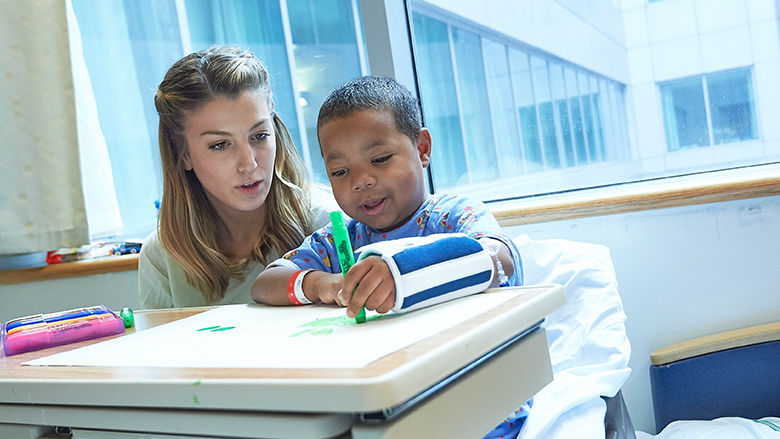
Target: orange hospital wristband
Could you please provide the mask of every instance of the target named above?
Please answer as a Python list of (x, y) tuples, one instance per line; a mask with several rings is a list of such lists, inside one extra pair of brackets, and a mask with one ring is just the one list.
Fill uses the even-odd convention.
[(287, 285), (287, 291), (288, 297), (293, 305), (303, 305), (312, 303), (305, 295), (302, 288), (303, 278), (311, 269), (301, 270), (295, 272), (290, 278)]

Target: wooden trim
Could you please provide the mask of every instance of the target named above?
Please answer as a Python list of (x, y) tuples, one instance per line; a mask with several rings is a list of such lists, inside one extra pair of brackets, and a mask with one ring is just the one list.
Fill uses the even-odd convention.
[(729, 331), (685, 341), (657, 349), (651, 353), (651, 365), (661, 365), (697, 356), (749, 345), (780, 340), (780, 322), (766, 324)]
[(780, 172), (776, 171), (771, 175), (764, 175), (757, 179), (754, 175), (749, 178), (742, 178), (738, 175), (730, 177), (724, 176), (715, 181), (700, 182), (671, 179), (667, 182), (657, 182), (600, 189), (569, 195), (556, 195), (502, 203), (491, 209), (502, 227), (624, 213), (647, 210), (780, 195)]
[(129, 254), (131, 255), (111, 256), (97, 259), (77, 261), (23, 269), (14, 270), (0, 271), (0, 285), (57, 279), (115, 272), (137, 270), (139, 254)]

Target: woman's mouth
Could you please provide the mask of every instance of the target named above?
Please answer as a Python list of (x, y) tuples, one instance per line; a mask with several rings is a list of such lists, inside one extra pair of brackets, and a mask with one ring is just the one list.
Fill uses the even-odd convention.
[(238, 187), (242, 192), (248, 194), (253, 194), (255, 193), (259, 190), (261, 183), (259, 180), (251, 183), (244, 184)]

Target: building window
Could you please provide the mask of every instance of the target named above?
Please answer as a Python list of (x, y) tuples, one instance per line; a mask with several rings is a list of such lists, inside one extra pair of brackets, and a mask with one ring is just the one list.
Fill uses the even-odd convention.
[(480, 192), (480, 197), (486, 200), (502, 198), (508, 191), (495, 185), (497, 178), (508, 181), (527, 175), (534, 176), (626, 157), (628, 145), (626, 137), (623, 95), (624, 85), (544, 52), (518, 43), (497, 38), (464, 20), (441, 18), (414, 10), (412, 20), (418, 80), (425, 123), (432, 132), (435, 149), (431, 165), (435, 191)]
[(662, 104), (667, 145), (669, 151), (758, 139), (751, 76), (751, 69), (747, 68), (670, 81), (659, 85)]

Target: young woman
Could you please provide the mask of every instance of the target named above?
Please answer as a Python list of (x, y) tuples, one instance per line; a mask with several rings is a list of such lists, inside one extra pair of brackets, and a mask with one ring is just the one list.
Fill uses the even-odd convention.
[(299, 245), (307, 235), (328, 222), (328, 212), (336, 207), (332, 197), (322, 190), (316, 189), (311, 194), (306, 171), (284, 124), (276, 113), (267, 71), (262, 63), (250, 52), (233, 47), (219, 46), (185, 56), (171, 66), (155, 95), (155, 105), (159, 115), (159, 142), (163, 174), (163, 196), (160, 207), (158, 228), (143, 243), (139, 263), (139, 291), (142, 308), (158, 308), (251, 302), (250, 291), (252, 283), (267, 263)]

